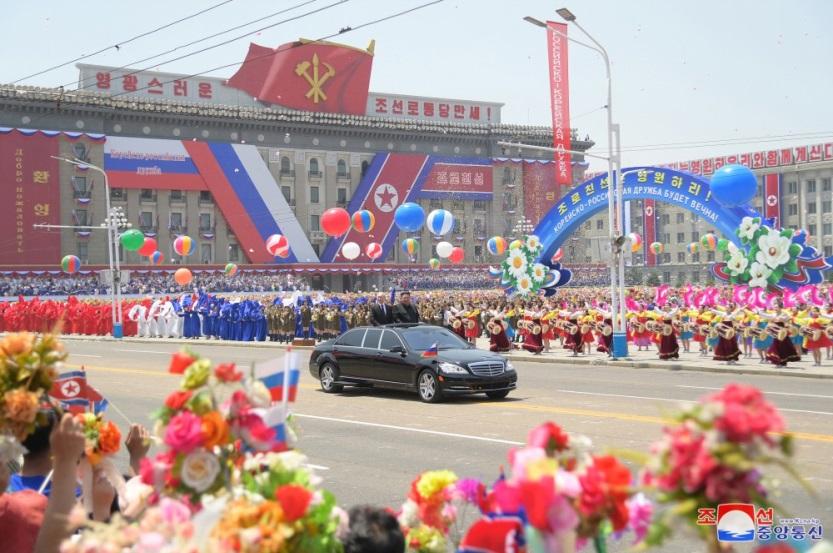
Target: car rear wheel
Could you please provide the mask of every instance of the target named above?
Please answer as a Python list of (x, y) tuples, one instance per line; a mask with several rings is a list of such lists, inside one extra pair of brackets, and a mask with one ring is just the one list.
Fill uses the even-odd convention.
[(343, 390), (343, 386), (336, 383), (338, 376), (338, 370), (332, 363), (326, 363), (319, 369), (319, 378), (322, 390), (326, 393), (336, 393)]
[(418, 390), (420, 398), (423, 402), (432, 403), (436, 403), (442, 401), (442, 393), (436, 376), (431, 370), (425, 370), (419, 375), (418, 382)]
[(486, 396), (490, 399), (502, 399), (508, 396), (510, 390), (498, 390), (486, 392)]

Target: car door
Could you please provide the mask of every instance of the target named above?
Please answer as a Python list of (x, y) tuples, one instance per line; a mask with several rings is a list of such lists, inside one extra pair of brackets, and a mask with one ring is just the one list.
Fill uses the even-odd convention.
[[(407, 352), (403, 343), (395, 332), (390, 330), (384, 330), (382, 336), (378, 352), (376, 356), (373, 371), (375, 379), (387, 382), (401, 384), (408, 384), (413, 382), (413, 369), (412, 364), (408, 359)], [(403, 348), (401, 352), (391, 352), (390, 348), (397, 347)]]
[(340, 337), (333, 347), (333, 354), (339, 369), (341, 378), (357, 378), (356, 372), (360, 363), (359, 360), (363, 358), (363, 352), (362, 345), (366, 329), (360, 328), (350, 330)]
[(368, 328), (365, 334), (363, 343), (354, 361), (353, 373), (357, 378), (364, 379), (369, 379), (373, 378), (373, 366), (376, 355), (378, 352), (380, 337), (381, 339), (382, 329), (376, 328)]

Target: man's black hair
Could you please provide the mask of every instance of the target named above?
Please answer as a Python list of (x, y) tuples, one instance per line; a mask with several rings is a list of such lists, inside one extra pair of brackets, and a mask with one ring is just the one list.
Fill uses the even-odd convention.
[(398, 521), (390, 512), (373, 506), (365, 505), (352, 507), (349, 512), (350, 526), (349, 534), (344, 542), (344, 553), (405, 553), (405, 539)]
[(57, 421), (56, 413), (51, 409), (41, 411), (46, 413), (46, 422), (43, 424), (38, 424), (36, 428), (22, 443), (28, 452), (27, 455), (37, 455), (48, 450), (50, 446), (49, 439), (52, 431)]
[(402, 297), (406, 295), (410, 296), (411, 295), (409, 291), (405, 290), (407, 291), (403, 291), (400, 293), (400, 297)]

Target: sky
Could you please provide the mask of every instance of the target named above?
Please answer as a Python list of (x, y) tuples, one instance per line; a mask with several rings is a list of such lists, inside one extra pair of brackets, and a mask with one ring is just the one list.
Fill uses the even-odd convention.
[[(828, 141), (833, 137), (833, 73), (830, 69), (833, 58), (833, 2), (826, 0), (562, 0), (448, 0), (402, 17), (341, 35), (337, 41), (362, 48), (377, 40), (370, 90), (381, 92), (503, 102), (502, 122), (539, 125), (551, 125), (545, 31), (522, 20), (523, 16), (559, 20), (554, 9), (569, 6), (582, 26), (609, 50), (613, 76), (613, 117), (621, 126), (623, 165), (661, 163)], [(64, 1), (13, 2), (4, 7), (6, 55), (0, 67), (0, 82), (8, 83), (35, 72), (112, 45), (215, 4), (221, 0)], [(421, 4), (430, 0), (351, 0), (189, 58), (157, 66), (162, 71), (194, 74), (219, 65), (242, 61), (250, 41), (272, 47), (301, 38), (317, 38)], [(86, 59), (84, 63), (120, 66), (300, 3), (306, 0), (233, 0), (219, 8), (139, 40)], [(604, 65), (597, 53), (572, 44), (569, 52), (571, 124), (597, 143), (593, 150), (602, 155), (607, 151)], [(315, 0), (306, 6), (150, 62), (157, 63), (308, 11), (328, 6), (340, 0)], [(77, 84), (77, 69), (71, 64), (22, 82), (43, 87)], [(211, 75), (228, 78), (235, 70), (231, 67)], [(571, 27), (570, 36), (585, 40), (578, 29)], [(604, 162), (591, 161), (591, 170), (601, 170)]]

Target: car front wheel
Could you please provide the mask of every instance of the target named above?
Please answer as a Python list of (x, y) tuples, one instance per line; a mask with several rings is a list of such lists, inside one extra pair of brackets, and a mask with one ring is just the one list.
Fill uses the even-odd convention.
[(343, 390), (343, 386), (335, 383), (338, 377), (338, 371), (334, 365), (330, 363), (326, 363), (320, 367), (319, 378), (322, 390), (326, 393), (336, 393)]
[(498, 399), (502, 399), (508, 396), (510, 390), (499, 390), (493, 391), (486, 392), (487, 398), (496, 400)]
[(442, 400), (442, 395), (436, 375), (431, 370), (425, 370), (419, 375), (418, 384), (418, 390), (420, 398), (423, 402), (432, 403), (436, 403)]

